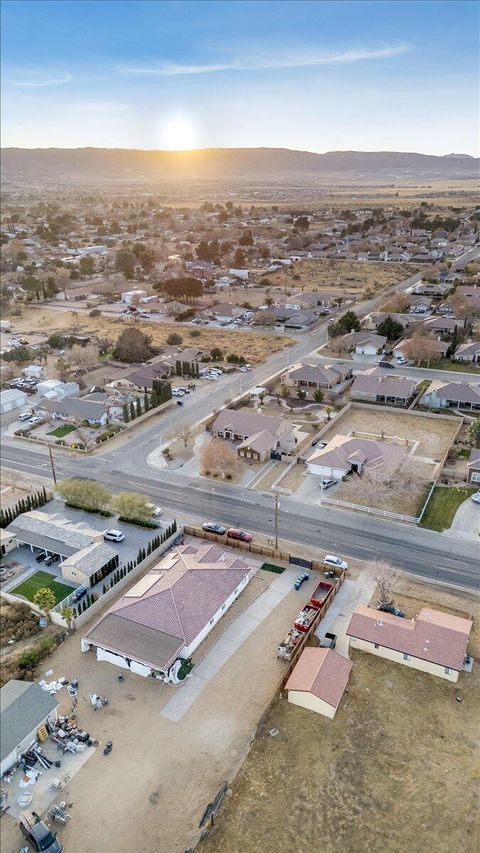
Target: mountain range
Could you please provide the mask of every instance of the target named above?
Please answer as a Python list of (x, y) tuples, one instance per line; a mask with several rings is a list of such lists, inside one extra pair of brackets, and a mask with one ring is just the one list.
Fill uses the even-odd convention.
[(62, 179), (199, 179), (235, 180), (239, 179), (309, 181), (323, 183), (333, 180), (358, 180), (379, 182), (445, 180), (479, 177), (479, 158), (458, 154), (440, 156), (398, 152), (333, 151), (322, 154), (279, 148), (237, 148), (199, 149), (191, 151), (175, 151), (89, 148), (67, 149), (50, 148), (46, 149), (3, 148), (1, 160), (2, 178), (7, 179), (46, 181)]

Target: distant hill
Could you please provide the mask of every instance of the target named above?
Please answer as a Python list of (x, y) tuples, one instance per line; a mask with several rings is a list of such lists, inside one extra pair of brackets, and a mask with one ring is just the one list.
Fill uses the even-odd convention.
[(59, 179), (123, 179), (127, 178), (170, 179), (186, 178), (231, 180), (246, 178), (261, 180), (308, 180), (325, 182), (331, 179), (379, 181), (422, 181), (436, 179), (474, 178), (478, 176), (479, 159), (460, 154), (440, 156), (395, 152), (334, 151), (323, 154), (277, 148), (236, 148), (202, 149), (185, 152), (119, 149), (84, 148), (72, 149), (39, 149), (5, 148), (2, 152), (1, 164), (2, 176), (8, 179), (47, 181)]

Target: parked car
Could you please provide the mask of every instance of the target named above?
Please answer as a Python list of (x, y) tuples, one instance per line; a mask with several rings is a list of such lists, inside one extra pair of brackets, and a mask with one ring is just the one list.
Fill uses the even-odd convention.
[(55, 556), (53, 555), (49, 555), (45, 560), (45, 564), (46, 566), (50, 566), (55, 560)]
[(172, 394), (172, 396), (183, 396), (185, 392), (183, 388), (173, 388), (171, 392)]
[(73, 595), (73, 602), (77, 602), (81, 600), (87, 593), (88, 589), (88, 587), (84, 585), (82, 585), (76, 589)]
[(176, 402), (178, 406), (183, 406), (184, 404), (182, 400), (177, 400)]
[(251, 542), (253, 537), (251, 533), (249, 533), (240, 529), (230, 528), (227, 532), (227, 538), (243, 541), (248, 543)]
[(404, 365), (408, 363), (406, 358), (402, 356), (397, 356), (396, 359), (397, 364), (400, 365)]
[(47, 555), (45, 552), (40, 552), (35, 558), (36, 562), (42, 562), (46, 559)]
[(123, 541), (126, 535), (121, 531), (117, 529), (110, 529), (105, 531), (103, 535), (104, 539), (105, 540), (117, 542)]
[(224, 535), (226, 532), (226, 528), (218, 523), (209, 522), (205, 522), (202, 526), (203, 530), (215, 533), (219, 535)]
[(392, 369), (394, 368), (394, 364), (390, 362), (381, 360), (383, 361), (380, 361), (378, 366), (381, 368), (388, 369)]
[(476, 503), (479, 503), (480, 505), (480, 490), (471, 496), (471, 500)]
[(401, 618), (406, 618), (406, 613), (392, 605), (386, 604), (377, 606), (377, 610), (391, 614)]
[(20, 821), (20, 829), (25, 838), (35, 851), (42, 851), (42, 853), (62, 853), (63, 849), (62, 845), (44, 822), (40, 820), (34, 824), (29, 826)]
[(241, 366), (240, 368), (239, 366), (239, 371), (243, 373), (247, 373), (248, 371), (246, 367), (245, 366)]
[(32, 416), (31, 412), (23, 412), (18, 416), (18, 420), (22, 422), (25, 421), (30, 420)]
[(158, 517), (162, 515), (162, 509), (158, 506), (152, 503), (147, 503), (147, 507), (150, 511), (153, 517)]
[(33, 416), (32, 418), (31, 416), (28, 422), (32, 425), (40, 424), (44, 421), (43, 420), (41, 417), (37, 416)]
[(298, 591), (301, 587), (304, 582), (308, 580), (309, 580), (310, 576), (308, 572), (307, 571), (297, 577), (294, 583), (294, 588)]
[(333, 479), (325, 479), (327, 480), (322, 480), (320, 484), (320, 488), (323, 490), (327, 489), (331, 487), (337, 483), (337, 480)]
[(348, 570), (348, 563), (342, 560), (336, 555), (326, 555), (323, 561), (323, 565), (335, 568), (340, 568), (344, 570)]

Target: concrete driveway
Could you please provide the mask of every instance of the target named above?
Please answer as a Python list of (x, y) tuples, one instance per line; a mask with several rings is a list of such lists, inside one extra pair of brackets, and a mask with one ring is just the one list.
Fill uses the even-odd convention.
[(460, 506), (455, 515), (451, 528), (443, 533), (447, 535), (478, 541), (480, 534), (480, 505), (468, 498)]

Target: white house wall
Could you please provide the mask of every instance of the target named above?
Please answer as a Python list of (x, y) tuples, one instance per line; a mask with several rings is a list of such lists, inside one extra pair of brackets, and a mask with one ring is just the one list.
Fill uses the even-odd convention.
[(445, 667), (434, 663), (410, 656), (410, 660), (405, 660), (402, 653), (379, 645), (377, 649), (374, 643), (369, 642), (353, 637), (349, 638), (351, 648), (362, 650), (391, 661), (420, 671), (428, 673), (452, 682), (457, 682), (459, 673), (451, 668), (449, 673), (445, 673)]
[(181, 656), (187, 658), (191, 656), (195, 650), (207, 636), (222, 616), (226, 613), (228, 609), (238, 597), (243, 589), (246, 587), (251, 578), (251, 572), (239, 583), (239, 585), (207, 624), (192, 642), (181, 654)]
[(302, 691), (288, 690), (288, 701), (291, 703), (323, 715), (331, 719), (333, 719), (335, 715), (336, 709), (310, 692)]
[(310, 474), (318, 475), (318, 476), (330, 478), (334, 478), (338, 480), (345, 476), (346, 471), (342, 469), (336, 469), (329, 466), (325, 466), (314, 463), (306, 463)]

